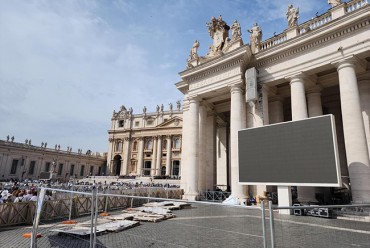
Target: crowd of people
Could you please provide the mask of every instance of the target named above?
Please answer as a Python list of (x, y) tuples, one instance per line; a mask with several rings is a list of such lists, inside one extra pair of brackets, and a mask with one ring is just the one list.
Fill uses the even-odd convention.
[(37, 201), (37, 192), (38, 191), (29, 189), (30, 190), (22, 189), (16, 189), (9, 191), (10, 190), (5, 190), (1, 191), (0, 198), (0, 203), (5, 203), (12, 202), (16, 203), (18, 202)]
[[(41, 186), (58, 189), (70, 190), (83, 192), (87, 192), (91, 191), (95, 186), (99, 191), (110, 190), (127, 190), (145, 188), (180, 188), (179, 184), (161, 183), (157, 183), (153, 181), (149, 182), (136, 181), (128, 182), (100, 182), (94, 183), (90, 182), (76, 181), (72, 182), (72, 181), (63, 183), (56, 181), (39, 181), (35, 182), (25, 181), (16, 181), (12, 181), (0, 183), (0, 203), (24, 202), (31, 201), (37, 201), (37, 188)], [(52, 191), (48, 190), (45, 194), (44, 200), (52, 200), (54, 199)]]

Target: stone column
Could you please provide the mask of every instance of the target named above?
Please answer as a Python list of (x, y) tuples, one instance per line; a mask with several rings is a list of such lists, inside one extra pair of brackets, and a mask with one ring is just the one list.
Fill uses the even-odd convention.
[(143, 154), (144, 150), (144, 137), (140, 137), (139, 139), (138, 152), (138, 158), (137, 171), (137, 175), (141, 176), (143, 171), (142, 172), (143, 166), (143, 158), (144, 152)]
[(246, 108), (244, 100), (244, 96), (243, 91), (240, 84), (236, 85), (232, 85), (230, 88), (231, 98), (230, 128), (230, 147), (231, 177), (231, 192), (232, 196), (238, 198), (242, 203), (247, 197), (247, 187), (239, 184), (239, 169), (238, 146), (238, 131), (246, 127)]
[(303, 77), (302, 73), (291, 78), (291, 83), (290, 81), (291, 89), (291, 99), (292, 119), (293, 121), (298, 120), (304, 119), (308, 117), (306, 101), (304, 83), (304, 79), (303, 81), (304, 75)]
[(347, 59), (336, 64), (339, 78), (340, 96), (345, 144), (347, 159), (352, 195), (352, 199), (354, 203), (370, 203), (370, 167), (369, 156), (363, 119), (361, 111), (360, 99), (355, 69), (355, 59)]
[(199, 191), (201, 192), (206, 190), (206, 177), (208, 176), (206, 173), (206, 153), (205, 149), (207, 148), (206, 145), (207, 132), (206, 130), (207, 128), (206, 123), (207, 113), (206, 108), (204, 105), (200, 105), (199, 110)]
[[(295, 121), (303, 119), (308, 118), (308, 114), (306, 101), (304, 80), (305, 76), (301, 72), (300, 74), (293, 76), (290, 83), (291, 87), (291, 99), (292, 117), (292, 121)], [(305, 203), (311, 201), (315, 201), (315, 191), (314, 187), (298, 187), (297, 190), (298, 195), (298, 199), (301, 203)], [(288, 203), (291, 205), (291, 202)]]
[(309, 117), (319, 116), (323, 115), (322, 105), (321, 100), (321, 93), (322, 87), (318, 85), (314, 87), (309, 89), (307, 92), (307, 93), (308, 113)]
[(187, 115), (187, 123), (184, 124), (187, 125), (186, 132), (183, 136), (187, 136), (186, 140), (186, 144), (183, 145), (187, 147), (186, 157), (187, 155), (186, 162), (188, 164), (184, 165), (187, 167), (186, 180), (184, 199), (192, 200), (196, 200), (199, 194), (198, 189), (198, 148), (199, 143), (198, 139), (199, 135), (199, 100), (195, 98), (197, 97), (193, 97), (189, 99), (189, 109)]
[[(206, 191), (208, 189), (213, 190), (214, 186), (218, 183), (216, 179), (217, 174), (216, 173), (217, 168), (216, 163), (216, 116), (214, 113), (210, 115), (207, 114), (206, 133), (206, 150), (205, 154), (206, 160), (206, 166), (205, 170), (206, 178), (205, 187)], [(225, 170), (225, 174), (227, 174), (226, 172)]]
[(158, 137), (157, 136), (153, 136), (153, 140), (152, 155), (152, 160), (151, 171), (150, 175), (152, 176), (156, 175), (156, 168), (157, 152), (157, 141)]
[[(321, 94), (322, 88), (320, 85), (317, 85), (307, 90), (307, 97), (308, 113), (309, 117), (321, 116), (323, 113), (321, 98)], [(324, 196), (325, 194), (329, 195), (330, 193), (330, 188), (326, 187), (312, 187), (308, 188), (308, 189), (312, 190), (311, 195), (313, 195), (315, 200), (316, 201), (317, 201), (316, 197), (316, 193), (320, 193)]]
[(132, 139), (131, 139), (128, 137), (127, 136), (124, 140), (124, 155), (123, 153), (124, 160), (124, 164), (123, 173), (124, 175), (128, 175), (129, 173), (129, 167), (132, 165), (130, 164), (131, 158), (131, 152), (130, 150)]
[(158, 136), (157, 149), (156, 159), (155, 175), (160, 175), (161, 167), (162, 150), (162, 136)]
[(359, 84), (360, 100), (364, 125), (366, 134), (367, 144), (369, 151), (368, 151), (370, 154), (370, 78), (361, 78), (363, 79), (359, 79)]
[(192, 144), (191, 143), (188, 136), (189, 132), (188, 132), (189, 114), (189, 104), (187, 98), (187, 96), (185, 96), (185, 100), (183, 102), (183, 118), (182, 135), (182, 139), (181, 160), (181, 179), (180, 184), (182, 189), (186, 192), (188, 183), (187, 177), (189, 171), (187, 159), (189, 158), (188, 153), (188, 146)]
[(279, 123), (284, 121), (283, 102), (283, 98), (277, 95), (269, 98), (269, 122), (270, 124)]
[(171, 176), (171, 167), (172, 167), (171, 163), (172, 147), (172, 137), (171, 135), (167, 135), (166, 137), (167, 141), (167, 145), (166, 150), (167, 150), (166, 161), (166, 175)]

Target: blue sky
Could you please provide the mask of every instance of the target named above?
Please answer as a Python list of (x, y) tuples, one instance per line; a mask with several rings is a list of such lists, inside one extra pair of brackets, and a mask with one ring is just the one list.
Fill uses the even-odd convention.
[(300, 9), (299, 23), (305, 22), (317, 13), (325, 13), (330, 7), (325, 0), (281, 0), (277, 1), (255, 0), (66, 0), (0, 0), (0, 139), (5, 140), (7, 135), (15, 136), (15, 141), (22, 142), (26, 139), (32, 139), (32, 144), (39, 145), (43, 142), (48, 142), (48, 148), (60, 143), (62, 151), (71, 146), (75, 152), (79, 148), (103, 152), (108, 150), (108, 138), (107, 131), (110, 127), (113, 110), (118, 110), (121, 105), (132, 107), (135, 113), (141, 113), (144, 105), (150, 113), (155, 110), (155, 106), (162, 104), (167, 108), (169, 103), (182, 99), (182, 95), (174, 86), (180, 79), (178, 73), (184, 70), (190, 49), (195, 39), (200, 41), (199, 56), (205, 56), (208, 47), (212, 42), (205, 24), (214, 16), (221, 16), (230, 26), (235, 19), (241, 24), (243, 43), (249, 43), (249, 34), (246, 30), (251, 28), (254, 22), (258, 22), (263, 32), (263, 40), (280, 33), (287, 28), (286, 12), (287, 6), (291, 3)]

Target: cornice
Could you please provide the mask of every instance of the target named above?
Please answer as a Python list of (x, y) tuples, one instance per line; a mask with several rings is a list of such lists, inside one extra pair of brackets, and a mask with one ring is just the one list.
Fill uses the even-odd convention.
[(200, 78), (203, 78), (216, 73), (225, 69), (235, 67), (236, 65), (241, 66), (245, 66), (249, 61), (251, 54), (250, 49), (248, 45), (244, 45), (244, 46), (225, 54), (222, 56), (209, 61), (205, 63), (185, 71), (179, 73), (185, 83), (191, 82)]

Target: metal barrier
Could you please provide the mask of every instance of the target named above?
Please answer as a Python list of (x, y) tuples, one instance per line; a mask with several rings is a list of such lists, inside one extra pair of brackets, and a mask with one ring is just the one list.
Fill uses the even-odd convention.
[[(54, 200), (48, 200), (43, 202), (43, 213), (40, 218), (44, 221), (51, 220), (67, 216), (73, 218), (84, 215), (90, 212), (91, 202), (91, 197), (72, 195), (65, 189), (50, 188), (50, 190), (59, 193), (53, 194)], [(10, 226), (24, 224), (32, 224), (33, 217), (35, 212), (36, 202), (28, 201), (29, 202), (6, 203), (0, 204), (0, 226)], [(128, 194), (134, 196), (143, 196), (163, 198), (172, 198), (181, 199), (183, 192), (181, 189), (171, 188), (137, 188), (139, 189), (117, 190), (106, 190), (102, 192), (120, 195), (120, 194), (124, 195)], [(100, 210), (104, 209), (107, 211), (124, 208), (130, 205), (127, 200), (119, 197), (111, 198), (99, 197), (98, 203)], [(73, 192), (85, 192), (83, 191), (74, 191), (77, 187), (72, 189)]]
[[(43, 219), (42, 216), (48, 216), (44, 211), (59, 211), (57, 207), (51, 206), (44, 207), (42, 194), (49, 188), (40, 188), (32, 231), (31, 247), (96, 247), (105, 247), (109, 248), (122, 247), (229, 247), (319, 247), (369, 247), (370, 241), (369, 209), (370, 205), (299, 206), (285, 207), (276, 207), (270, 202), (262, 201), (260, 206), (253, 207), (245, 206), (224, 205), (216, 202), (188, 202), (192, 206), (175, 210), (171, 213), (166, 213), (170, 219), (159, 221), (153, 213), (145, 213), (141, 211), (149, 205), (156, 206), (168, 204), (169, 199), (143, 196), (113, 194), (97, 191), (93, 192), (59, 191), (71, 196), (65, 201), (64, 210), (68, 204), (70, 213), (61, 212), (64, 216), (59, 216), (59, 221)], [(146, 219), (155, 218), (149, 223), (140, 221), (140, 225), (121, 231), (102, 231), (102, 226), (106, 225), (110, 218), (120, 219), (124, 215), (131, 215), (132, 207), (144, 205), (140, 211), (142, 218)], [(84, 215), (73, 215), (76, 205), (72, 204), (68, 200), (87, 198), (89, 200), (79, 203), (84, 206)], [(72, 232), (73, 225), (60, 224), (60, 221), (79, 222), (74, 225), (83, 228), (84, 235), (79, 235)], [(0, 241), (12, 234), (11, 229), (0, 233)], [(292, 215), (279, 214), (279, 210), (291, 210)], [(30, 244), (29, 240), (16, 244), (24, 248)], [(175, 199), (170, 199), (177, 204), (185, 204), (185, 200)], [(41, 233), (42, 238), (34, 239)], [(137, 221), (134, 216), (132, 221)]]
[[(84, 230), (84, 235), (73, 235), (69, 229), (62, 235), (57, 235), (56, 231), (61, 230), (64, 224), (56, 223), (43, 223), (40, 219), (42, 208), (37, 207), (32, 230), (31, 247), (37, 247), (39, 242), (42, 247), (114, 247), (146, 247), (150, 246), (159, 247), (210, 247), (215, 242), (224, 247), (239, 247), (242, 243), (260, 244), (264, 241), (260, 224), (261, 216), (260, 207), (228, 206), (217, 203), (203, 202), (190, 202), (194, 207), (177, 210), (175, 219), (172, 213), (165, 212), (166, 218), (173, 218), (159, 223), (154, 213), (139, 215), (143, 218), (154, 218), (153, 222), (119, 232), (109, 232), (101, 234), (102, 227), (109, 217), (105, 217), (104, 206), (100, 203), (101, 199), (109, 199), (104, 202), (117, 201), (112, 199), (122, 199), (130, 205), (155, 204), (168, 204), (169, 198), (157, 198), (142, 196), (122, 195), (93, 191), (89, 193), (85, 192), (65, 191), (64, 192), (75, 196), (82, 193), (87, 200), (84, 207), (90, 214), (75, 219)], [(42, 197), (46, 188), (41, 188), (37, 205), (42, 205)], [(171, 201), (188, 206), (188, 202), (178, 199), (171, 199)], [(112, 211), (110, 216), (122, 216), (122, 211)], [(251, 231), (246, 226), (252, 226), (255, 230)], [(38, 234), (46, 238), (37, 239)], [(129, 208), (125, 211), (133, 211)]]
[[(269, 201), (270, 238), (270, 247), (333, 247), (337, 248), (358, 247), (370, 247), (370, 204), (336, 205), (313, 205), (299, 206), (301, 205), (282, 207), (273, 206)], [(280, 210), (289, 210), (292, 215), (278, 214)]]
[(221, 202), (223, 201), (231, 195), (231, 192), (221, 191), (205, 191), (200, 193), (200, 200), (203, 201), (208, 201)]

